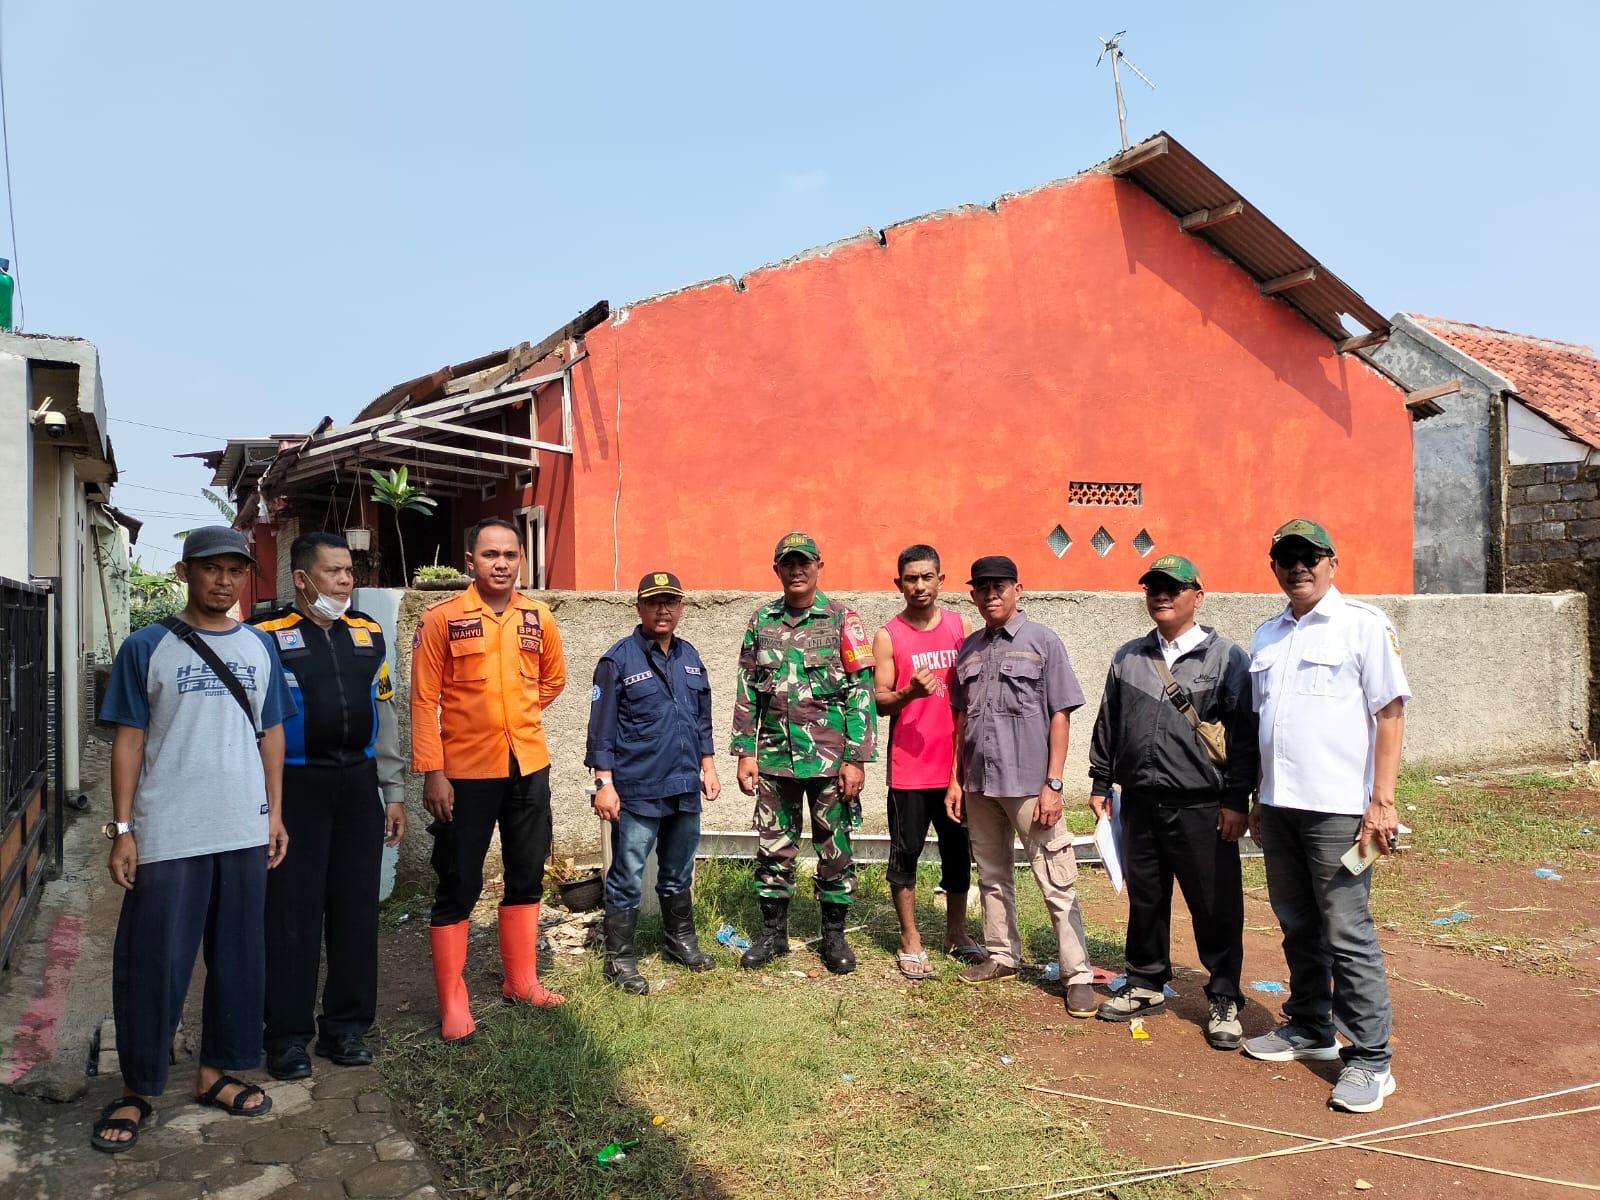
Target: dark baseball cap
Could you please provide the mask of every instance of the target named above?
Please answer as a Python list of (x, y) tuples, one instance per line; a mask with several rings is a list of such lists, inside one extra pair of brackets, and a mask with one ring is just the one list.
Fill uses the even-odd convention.
[(681, 598), (685, 595), (678, 577), (670, 572), (652, 572), (643, 576), (638, 584), (637, 600), (643, 600), (661, 596), (669, 596)]
[(1181, 584), (1203, 588), (1197, 566), (1188, 558), (1174, 554), (1165, 554), (1153, 562), (1147, 570), (1138, 580), (1139, 585), (1145, 586), (1154, 575), (1169, 578)]
[(1330, 533), (1323, 525), (1305, 518), (1296, 518), (1284, 524), (1275, 531), (1271, 540), (1271, 548), (1276, 548), (1280, 542), (1293, 538), (1304, 540), (1316, 548), (1331, 554), (1335, 553), (1335, 547)]
[(972, 565), (968, 585), (974, 585), (984, 580), (993, 579), (1009, 580), (1015, 582), (1019, 578), (1016, 566), (1012, 559), (1003, 555), (992, 555), (978, 558)]
[(255, 560), (244, 534), (233, 528), (221, 526), (208, 526), (191, 531), (184, 540), (181, 558), (186, 561), (225, 556), (232, 554), (241, 556), (254, 564)]
[(778, 543), (774, 551), (774, 563), (789, 554), (798, 552), (814, 561), (820, 561), (821, 557), (817, 542), (808, 534), (797, 531), (785, 535)]

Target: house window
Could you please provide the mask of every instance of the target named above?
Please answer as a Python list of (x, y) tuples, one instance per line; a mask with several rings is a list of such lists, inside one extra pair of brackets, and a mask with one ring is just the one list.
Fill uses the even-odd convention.
[(1047, 545), (1057, 558), (1062, 557), (1072, 544), (1072, 540), (1062, 526), (1058, 524), (1046, 537)]
[(1115, 543), (1113, 538), (1102, 525), (1091, 538), (1091, 543), (1101, 557), (1106, 556), (1113, 547)]
[(1132, 545), (1141, 557), (1147, 557), (1151, 552), (1155, 545), (1147, 530), (1142, 529), (1134, 537)]
[(1077, 505), (1130, 506), (1142, 505), (1142, 485), (1138, 483), (1119, 483), (1074, 481), (1069, 484), (1068, 504)]

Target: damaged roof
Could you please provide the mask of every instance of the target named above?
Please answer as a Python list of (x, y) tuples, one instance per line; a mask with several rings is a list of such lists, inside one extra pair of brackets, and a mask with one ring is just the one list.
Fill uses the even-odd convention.
[(1600, 450), (1600, 360), (1592, 347), (1440, 318), (1408, 314), (1415, 323), (1510, 382), (1519, 401), (1573, 437)]

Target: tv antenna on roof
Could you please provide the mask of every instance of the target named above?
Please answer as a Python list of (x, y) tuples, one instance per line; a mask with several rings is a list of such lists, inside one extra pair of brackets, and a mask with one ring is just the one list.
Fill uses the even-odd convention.
[(1108, 54), (1111, 59), (1121, 138), (1122, 148), (1125, 152), (1129, 147), (1126, 129), (1126, 117), (1118, 65), (1119, 61), (1126, 64), (1152, 91), (1157, 86), (1135, 66), (1125, 55), (1120, 48), (1120, 39), (1128, 32), (1124, 29), (1108, 39), (1102, 37), (1102, 50), (1096, 61), (1096, 67)]

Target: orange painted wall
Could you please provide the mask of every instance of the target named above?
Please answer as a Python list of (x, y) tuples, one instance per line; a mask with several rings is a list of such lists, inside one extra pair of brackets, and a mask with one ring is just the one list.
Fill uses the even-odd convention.
[[(1329, 526), (1341, 548), (1340, 584), (1353, 593), (1411, 590), (1411, 427), (1400, 390), (1355, 358), (1343, 356), (1289, 305), (1263, 297), (1250, 276), (1177, 228), (1176, 218), (1133, 185), (1095, 173), (984, 206), (933, 215), (803, 258), (748, 274), (743, 292), (726, 279), (634, 305), (586, 335), (588, 358), (574, 373), (573, 587), (628, 587), (645, 569), (671, 568), (692, 588), (769, 588), (772, 545), (792, 527), (816, 535), (825, 556), (824, 588), (885, 588), (906, 543), (931, 541), (957, 581), (975, 555), (1006, 552), (1018, 562), (1024, 585), (1038, 589), (1131, 590), (1146, 563), (1131, 546), (1141, 528), (1156, 546), (1197, 559), (1210, 590), (1272, 591), (1265, 555), (1270, 531), (1292, 515), (1313, 515)], [(1069, 506), (1068, 484), (1074, 480), (1142, 483), (1142, 507)], [(1059, 560), (1044, 539), (1059, 522), (1074, 542)], [(1117, 543), (1103, 559), (1089, 541), (1102, 524)]]

